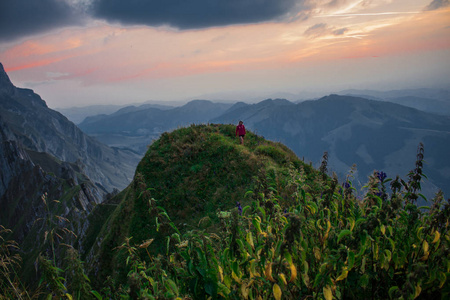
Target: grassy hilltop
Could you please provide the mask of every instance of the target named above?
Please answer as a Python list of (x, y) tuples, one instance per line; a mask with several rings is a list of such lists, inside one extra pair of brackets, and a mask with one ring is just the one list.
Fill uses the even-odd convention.
[[(246, 195), (249, 190), (260, 193), (268, 193), (270, 189), (283, 191), (279, 196), (288, 202), (292, 197), (288, 187), (288, 180), (292, 169), (298, 170), (303, 169), (312, 185), (313, 179), (318, 173), (309, 166), (301, 162), (294, 153), (282, 144), (271, 142), (250, 132), (246, 135), (245, 146), (240, 145), (235, 135), (235, 127), (231, 125), (195, 125), (164, 134), (150, 146), (146, 154), (136, 169), (136, 175), (131, 185), (109, 202), (99, 206), (92, 216), (109, 218), (101, 232), (96, 231), (99, 227), (92, 228), (94, 232), (87, 240), (93, 243), (92, 237), (98, 234), (104, 238), (98, 255), (101, 270), (107, 274), (111, 274), (111, 270), (123, 267), (122, 261), (115, 261), (119, 252), (111, 250), (123, 243), (126, 237), (132, 237), (132, 243), (140, 243), (151, 238), (156, 239), (150, 248), (153, 253), (164, 253), (166, 248), (166, 235), (170, 233), (185, 233), (192, 230), (204, 230), (210, 232), (218, 232), (220, 223), (219, 216), (221, 211), (228, 211), (236, 207), (238, 202), (243, 206), (250, 204), (253, 197)], [(115, 211), (110, 213), (116, 203)]]
[[(43, 270), (41, 290), (47, 295), (63, 298), (98, 299), (343, 299), (445, 299), (449, 297), (450, 255), (450, 202), (440, 193), (428, 201), (429, 207), (417, 207), (423, 173), (423, 146), (419, 145), (416, 164), (408, 177), (390, 179), (380, 170), (368, 178), (365, 195), (356, 195), (350, 171), (346, 181), (339, 183), (336, 178), (327, 175), (327, 159), (325, 154), (320, 170), (316, 170), (301, 161), (284, 145), (268, 141), (252, 133), (247, 134), (244, 146), (240, 145), (235, 135), (233, 125), (193, 125), (163, 135), (151, 145), (137, 168), (133, 182), (117, 195), (97, 206), (89, 218), (89, 225), (80, 252), (84, 265), (72, 250), (66, 263), (58, 269), (47, 259), (39, 266)], [(2, 281), (8, 296), (21, 289), (14, 290)], [(5, 271), (2, 278), (15, 279)]]

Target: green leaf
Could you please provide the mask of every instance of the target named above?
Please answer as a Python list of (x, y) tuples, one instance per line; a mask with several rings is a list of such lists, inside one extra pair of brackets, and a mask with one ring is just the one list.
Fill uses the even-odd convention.
[(339, 233), (337, 243), (339, 243), (341, 239), (345, 237), (346, 236), (351, 234), (351, 231), (349, 230), (343, 230)]
[(250, 206), (246, 206), (243, 208), (242, 215), (246, 215), (246, 212), (252, 208)]
[(258, 207), (258, 209), (261, 213), (264, 221), (265, 219), (266, 221), (266, 213), (263, 207)]
[(251, 190), (247, 191), (244, 195), (244, 198), (248, 198), (247, 197), (252, 195), (255, 193)]
[(102, 300), (103, 299), (101, 295), (96, 291), (92, 290), (91, 293), (97, 298), (95, 299)]
[(158, 221), (158, 217), (155, 218), (156, 222), (155, 220), (156, 224), (156, 230), (158, 233), (160, 226), (160, 225)]
[(399, 290), (399, 287), (397, 286), (392, 286), (389, 290), (388, 292), (389, 296), (391, 299), (395, 297), (394, 296), (393, 293)]
[(180, 232), (173, 222), (170, 222), (169, 224), (180, 236), (181, 234)]
[(365, 274), (361, 276), (359, 281), (359, 285), (364, 288), (366, 288), (368, 286), (369, 282), (369, 275), (367, 274)]
[(353, 253), (353, 252), (349, 250), (348, 253), (348, 270), (351, 270), (353, 268), (355, 261), (355, 253)]
[(176, 284), (172, 280), (168, 279), (166, 279), (164, 283), (166, 286), (166, 288), (171, 290), (174, 294), (178, 296), (178, 288)]

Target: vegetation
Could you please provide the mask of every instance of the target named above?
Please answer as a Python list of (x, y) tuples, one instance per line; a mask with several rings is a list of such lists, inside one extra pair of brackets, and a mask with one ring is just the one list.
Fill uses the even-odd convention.
[[(397, 176), (393, 181), (383, 171), (375, 171), (368, 181), (363, 196), (359, 196), (352, 184), (352, 169), (345, 182), (339, 183), (335, 176), (327, 176), (327, 157), (325, 153), (319, 172), (299, 161), (285, 146), (270, 142), (250, 133), (242, 147), (234, 137), (234, 127), (223, 125), (203, 125), (184, 128), (165, 134), (151, 146), (137, 169), (135, 179), (131, 185), (111, 200), (117, 207), (111, 214), (111, 209), (102, 217), (102, 205), (94, 213), (97, 227), (104, 218), (103, 228), (89, 231), (94, 235), (100, 235), (102, 242), (99, 249), (92, 248), (93, 254), (98, 250), (97, 263), (87, 270), (74, 249), (67, 251), (67, 260), (57, 267), (52, 255), (42, 254), (39, 265), (42, 281), (39, 289), (33, 293), (27, 292), (13, 270), (20, 265), (20, 258), (14, 250), (18, 245), (4, 239), (7, 229), (0, 227), (0, 277), (3, 294), (0, 299), (48, 297), (74, 299), (377, 299), (448, 299), (450, 292), (450, 234), (449, 230), (450, 200), (439, 193), (424, 207), (417, 207), (423, 177), (424, 149), (420, 144), (415, 167), (404, 180)], [(56, 233), (57, 223), (47, 230)], [(100, 272), (95, 273), (95, 268), (101, 266)]]

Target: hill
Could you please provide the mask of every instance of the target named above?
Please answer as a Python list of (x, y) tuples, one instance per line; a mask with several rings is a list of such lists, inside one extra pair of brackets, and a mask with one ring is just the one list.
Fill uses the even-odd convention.
[[(218, 213), (235, 208), (238, 201), (243, 206), (251, 202), (251, 198), (243, 197), (248, 190), (265, 193), (270, 187), (284, 189), (278, 196), (287, 203), (291, 201), (289, 185), (286, 179), (289, 175), (291, 169), (304, 171), (309, 182), (318, 174), (311, 167), (302, 163), (292, 151), (280, 144), (268, 141), (250, 132), (246, 136), (245, 146), (241, 146), (235, 136), (235, 127), (231, 125), (192, 125), (163, 135), (151, 145), (146, 154), (137, 167), (135, 177), (131, 185), (110, 201), (97, 206), (93, 214), (97, 224), (104, 224), (102, 229), (91, 227), (90, 244), (84, 245), (85, 250), (93, 247), (89, 256), (89, 263), (102, 273), (94, 275), (101, 281), (114, 270), (121, 270), (125, 267), (120, 264), (121, 255), (117, 256), (112, 249), (124, 243), (126, 237), (133, 237), (133, 243), (140, 243), (150, 238), (154, 239), (151, 253), (164, 253), (166, 246), (165, 234), (172, 232), (182, 234), (194, 229), (204, 229), (211, 232), (220, 231)], [(99, 249), (95, 248), (94, 237), (101, 242)], [(172, 222), (177, 231), (168, 225)]]

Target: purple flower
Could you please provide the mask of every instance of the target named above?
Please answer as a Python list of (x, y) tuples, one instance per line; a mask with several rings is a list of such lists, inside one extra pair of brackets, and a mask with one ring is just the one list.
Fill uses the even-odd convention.
[(238, 209), (239, 213), (239, 215), (242, 215), (242, 212), (243, 210), (241, 205), (240, 202), (237, 202), (236, 205)]
[(351, 186), (349, 182), (345, 182), (344, 184), (344, 188), (347, 189), (349, 189)]
[(378, 173), (377, 171), (377, 176), (381, 183), (382, 182), (383, 182), (387, 176), (385, 172), (381, 171), (379, 171)]

